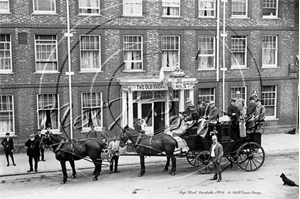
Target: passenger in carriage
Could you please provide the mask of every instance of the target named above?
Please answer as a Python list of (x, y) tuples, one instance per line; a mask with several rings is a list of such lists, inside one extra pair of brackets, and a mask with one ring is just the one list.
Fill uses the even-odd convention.
[(200, 102), (199, 100), (198, 104), (197, 111), (199, 118), (205, 117), (204, 116), (206, 107), (205, 106), (205, 102), (204, 101)]
[(264, 122), (265, 116), (265, 108), (262, 104), (260, 99), (258, 98), (257, 97), (256, 104), (257, 104), (255, 113), (254, 118), (256, 125), (256, 132), (260, 133), (261, 132), (262, 122)]
[(240, 116), (242, 120), (243, 118), (244, 120), (246, 112), (245, 111), (245, 101), (242, 97), (241, 99), (241, 93), (242, 92), (238, 91), (236, 93), (236, 105), (240, 112)]
[(228, 106), (228, 110), (227, 113), (231, 120), (231, 130), (236, 133), (234, 134), (237, 135), (239, 131), (239, 121), (241, 114), (237, 106), (236, 105), (236, 100), (237, 99), (233, 98), (231, 99), (231, 103), (229, 107)]
[(246, 123), (247, 133), (252, 133), (253, 129), (254, 126), (255, 128), (255, 121), (254, 117), (256, 110), (257, 105), (255, 101), (255, 99), (252, 95), (250, 98), (250, 103), (248, 107), (247, 106), (246, 119)]
[(197, 110), (194, 104), (193, 104), (191, 99), (189, 98), (187, 98), (186, 103), (187, 107), (186, 105), (186, 109), (184, 113), (185, 117), (185, 120), (188, 121), (197, 121), (199, 117), (197, 111)]
[(212, 101), (210, 101), (209, 106), (209, 112), (206, 118), (209, 123), (216, 123), (218, 118), (218, 109), (215, 105), (215, 103), (212, 99)]
[(209, 103), (211, 101), (207, 100), (206, 99), (204, 106), (205, 111), (204, 112), (204, 116), (202, 117), (206, 118), (209, 113), (210, 109), (209, 111), (210, 108)]

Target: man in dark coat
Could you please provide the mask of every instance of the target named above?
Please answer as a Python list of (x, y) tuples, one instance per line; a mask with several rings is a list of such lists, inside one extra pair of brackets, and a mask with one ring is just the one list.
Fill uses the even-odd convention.
[(13, 153), (14, 147), (13, 139), (10, 137), (10, 133), (6, 133), (6, 138), (0, 143), (3, 145), (5, 154), (6, 156), (7, 162), (7, 166), (9, 166), (10, 165), (9, 160), (9, 155), (11, 158), (14, 166), (16, 166), (15, 162), (14, 161)]
[(187, 104), (186, 109), (184, 113), (186, 117), (186, 121), (190, 121), (195, 120), (196, 122), (199, 118), (198, 113), (194, 104), (193, 104), (191, 99), (189, 98), (187, 98), (186, 103)]
[(197, 110), (199, 118), (200, 118), (204, 117), (206, 106), (205, 108), (205, 103), (203, 102), (198, 102), (198, 105)]
[[(39, 145), (39, 154), (38, 161), (45, 161), (44, 156), (44, 147)], [(37, 131), (37, 135), (35, 137), (39, 144), (40, 144), (41, 141), (44, 136), (45, 135), (41, 134), (41, 130), (39, 128)]]
[(239, 129), (239, 119), (241, 114), (237, 106), (236, 105), (236, 100), (234, 97), (232, 100), (231, 98), (231, 103), (229, 107), (228, 106), (228, 110), (227, 113), (231, 120), (231, 128), (235, 133), (236, 136)]
[(29, 158), (29, 163), (30, 169), (26, 172), (30, 172), (33, 171), (33, 159), (35, 163), (34, 167), (36, 173), (37, 172), (38, 166), (39, 148), (39, 143), (37, 139), (35, 138), (35, 134), (31, 134), (29, 139), (25, 142), (25, 147), (27, 150), (27, 154)]
[(251, 133), (251, 129), (255, 126), (254, 116), (256, 112), (256, 109), (257, 105), (255, 101), (255, 99), (252, 95), (250, 98), (250, 103), (248, 107), (247, 106), (246, 119), (247, 117), (246, 122), (246, 126), (248, 133)]

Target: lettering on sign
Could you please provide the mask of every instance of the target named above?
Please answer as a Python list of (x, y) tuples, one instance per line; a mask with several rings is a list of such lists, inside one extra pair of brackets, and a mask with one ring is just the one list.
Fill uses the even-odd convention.
[(137, 84), (133, 87), (136, 88), (133, 90), (165, 90), (167, 89), (166, 85), (165, 85), (161, 83), (157, 84)]

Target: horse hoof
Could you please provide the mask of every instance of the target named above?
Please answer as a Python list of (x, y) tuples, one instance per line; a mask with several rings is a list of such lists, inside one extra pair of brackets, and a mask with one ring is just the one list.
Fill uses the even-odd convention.
[(168, 169), (166, 168), (164, 168), (163, 171), (164, 172), (168, 171)]
[(72, 177), (70, 178), (75, 179), (76, 177), (76, 175), (72, 175)]
[(172, 172), (171, 174), (172, 176), (176, 175), (175, 172)]
[(93, 181), (97, 181), (98, 180), (96, 176), (95, 178), (94, 176)]
[(63, 180), (62, 182), (61, 180), (61, 184), (65, 184), (67, 180)]
[(144, 174), (145, 173), (140, 173), (139, 172), (138, 177), (142, 177)]

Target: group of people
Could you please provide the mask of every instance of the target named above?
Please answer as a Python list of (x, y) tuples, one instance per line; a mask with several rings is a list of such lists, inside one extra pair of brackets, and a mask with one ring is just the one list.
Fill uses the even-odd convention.
[[(38, 161), (45, 161), (44, 156), (44, 147), (40, 146), (40, 142), (43, 136), (40, 129), (38, 129), (36, 134), (30, 134), (30, 138), (25, 142), (24, 147), (25, 145), (27, 155), (29, 158), (28, 160), (30, 168), (27, 172), (31, 172), (33, 171), (37, 172), (38, 166)], [(9, 167), (10, 166), (9, 157), (10, 156), (14, 167), (15, 166), (16, 166), (14, 159), (13, 153), (14, 149), (14, 144), (13, 139), (10, 135), (10, 133), (6, 133), (6, 138), (3, 139), (1, 143), (3, 146), (6, 157), (7, 163), (7, 167)], [(35, 163), (34, 166), (34, 171), (33, 168), (33, 159)], [(47, 131), (50, 131), (50, 128), (47, 128)]]

